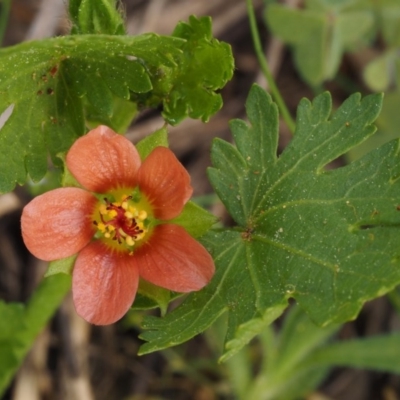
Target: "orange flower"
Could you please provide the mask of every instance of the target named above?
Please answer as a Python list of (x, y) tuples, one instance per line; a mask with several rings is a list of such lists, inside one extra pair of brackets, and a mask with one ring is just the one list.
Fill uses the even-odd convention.
[(67, 154), (66, 163), (69, 170), (83, 188), (69, 187), (55, 189), (33, 199), (23, 210), (21, 222), (24, 242), (33, 255), (47, 261), (61, 259), (78, 253), (73, 270), (72, 283), (73, 300), (78, 314), (91, 323), (99, 325), (110, 324), (120, 319), (132, 305), (136, 294), (140, 277), (156, 285), (173, 291), (184, 292), (196, 291), (202, 288), (210, 281), (215, 269), (212, 258), (201, 244), (192, 238), (183, 227), (166, 222), (179, 215), (192, 193), (189, 175), (171, 151), (164, 147), (157, 147), (142, 163), (136, 149), (131, 142), (105, 126), (99, 126), (76, 141)]

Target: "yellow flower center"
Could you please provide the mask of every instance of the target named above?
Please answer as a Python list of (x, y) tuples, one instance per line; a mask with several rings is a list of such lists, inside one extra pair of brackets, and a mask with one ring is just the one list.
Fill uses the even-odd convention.
[(102, 240), (114, 249), (119, 250), (128, 250), (131, 255), (135, 247), (144, 243), (145, 239), (151, 230), (150, 224), (151, 212), (148, 202), (142, 197), (138, 202), (134, 200), (135, 195), (129, 195), (125, 193), (119, 194), (120, 190), (110, 194), (112, 198), (118, 201), (111, 201), (108, 197), (99, 202), (93, 215), (93, 223), (97, 228), (97, 232), (96, 236)]

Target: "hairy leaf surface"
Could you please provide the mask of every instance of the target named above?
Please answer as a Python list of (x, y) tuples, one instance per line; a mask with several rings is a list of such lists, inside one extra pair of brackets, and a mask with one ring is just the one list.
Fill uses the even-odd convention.
[(237, 224), (235, 228), (210, 232), (202, 238), (215, 258), (217, 272), (211, 284), (200, 292), (192, 295), (179, 307), (163, 319), (148, 319), (144, 325), (151, 330), (142, 335), (148, 341), (141, 350), (147, 352), (179, 343), (205, 329), (222, 313), (230, 312), (226, 341), (225, 358), (236, 351), (286, 308), (289, 298), (294, 298), (316, 323), (323, 326), (346, 321), (355, 318), (364, 302), (387, 292), (400, 282), (400, 185), (398, 181), (400, 174), (399, 141), (394, 141), (376, 150), (354, 163), (334, 170), (326, 168), (327, 164), (364, 140), (376, 131), (372, 124), (380, 111), (382, 99), (380, 95), (373, 95), (363, 98), (356, 94), (347, 99), (335, 113), (331, 116), (331, 99), (328, 92), (318, 96), (312, 103), (305, 99), (299, 104), (295, 137), (281, 155), (277, 157), (277, 107), (260, 87), (254, 86), (247, 101), (247, 110), (251, 126), (240, 120), (232, 121), (231, 128), (237, 147), (218, 139), (214, 143), (212, 151), (213, 168), (209, 170), (209, 177), (216, 191)]
[[(221, 96), (213, 91), (222, 88), (233, 73), (233, 60), (230, 48), (227, 44), (221, 43), (211, 37), (211, 22), (209, 18), (192, 18), (185, 28), (191, 33), (168, 37), (146, 34), (137, 37), (104, 35), (78, 35), (54, 38), (37, 42), (31, 42), (0, 50), (0, 113), (13, 110), (0, 131), (0, 193), (12, 190), (16, 183), (24, 184), (28, 174), (35, 181), (39, 181), (46, 173), (48, 166), (48, 153), (55, 164), (60, 164), (56, 154), (66, 152), (74, 141), (86, 131), (85, 121), (100, 122), (116, 128), (126, 127), (136, 110), (120, 101), (131, 101), (139, 106), (164, 106), (165, 119), (174, 124), (188, 116), (206, 120), (222, 106)], [(218, 67), (207, 75), (209, 80), (205, 79), (204, 72), (211, 58), (215, 58)]]

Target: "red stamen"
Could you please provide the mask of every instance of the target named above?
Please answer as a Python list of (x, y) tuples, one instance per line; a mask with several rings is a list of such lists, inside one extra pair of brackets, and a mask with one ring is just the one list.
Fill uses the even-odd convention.
[[(107, 206), (106, 210), (110, 211), (114, 211), (118, 214), (108, 221), (105, 221), (102, 214), (100, 212), (100, 218), (102, 222), (105, 226), (112, 226), (116, 229), (112, 230), (114, 235), (113, 239), (118, 241), (120, 244), (124, 235), (121, 234), (121, 230), (128, 236), (133, 237), (131, 238), (136, 239), (139, 234), (143, 233), (143, 230), (139, 228), (135, 219), (136, 218), (129, 218), (125, 216), (126, 210), (121, 206), (117, 206), (109, 201), (105, 198), (104, 200)], [(123, 200), (125, 201), (133, 196), (130, 196)]]

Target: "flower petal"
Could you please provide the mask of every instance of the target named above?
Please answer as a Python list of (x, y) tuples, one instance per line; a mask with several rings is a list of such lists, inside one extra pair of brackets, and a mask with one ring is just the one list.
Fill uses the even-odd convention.
[(59, 188), (43, 194), (35, 198), (23, 208), (21, 220), (22, 235), (25, 243), (30, 252), (38, 258), (47, 261), (55, 260), (70, 256), (76, 253), (84, 247), (94, 235), (95, 230), (90, 218), (95, 206), (97, 200), (91, 193), (79, 188)]
[(139, 274), (137, 269), (132, 262), (133, 257), (126, 253), (111, 252), (109, 248), (99, 240), (91, 243), (87, 246), (78, 254), (73, 271), (72, 290), (74, 303), (77, 313), (88, 322), (98, 325), (104, 325), (111, 324), (123, 317), (133, 303), (137, 290), (139, 279)]
[(106, 193), (112, 189), (116, 189), (120, 187), (136, 187), (136, 173), (141, 163), (139, 154), (134, 146), (129, 140), (113, 131), (112, 129), (102, 125), (92, 130), (87, 134), (78, 139), (72, 146), (69, 151), (66, 158), (66, 163), (68, 168), (72, 174), (82, 186), (91, 191), (99, 193)]
[(143, 191), (154, 208), (154, 216), (159, 219), (166, 220), (172, 219), (180, 214), (184, 206), (189, 199), (193, 191), (190, 182), (190, 176), (183, 166), (169, 148), (157, 147), (150, 154), (143, 162), (138, 173), (138, 178), (139, 188)]
[(197, 291), (204, 287), (211, 279), (215, 271), (213, 259), (203, 246), (189, 235), (183, 228), (177, 225), (169, 224), (165, 224), (155, 227), (153, 234), (149, 241), (135, 251), (133, 258), (139, 269), (141, 277), (154, 284), (174, 291), (183, 292)]

